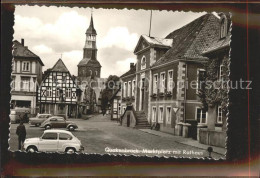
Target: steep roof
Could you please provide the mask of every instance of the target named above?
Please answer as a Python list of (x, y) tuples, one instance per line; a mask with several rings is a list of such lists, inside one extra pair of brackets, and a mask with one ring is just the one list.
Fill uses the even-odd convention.
[(226, 37), (215, 41), (204, 51), (203, 52), (204, 56), (205, 55), (214, 51), (216, 51), (230, 46), (231, 36), (230, 32)]
[(25, 46), (16, 40), (14, 41), (13, 42), (13, 55), (14, 57), (18, 57), (18, 58), (20, 57), (28, 59), (28, 60), (33, 59), (38, 60), (41, 65), (44, 66), (43, 62), (42, 61), (39, 56), (38, 56), (28, 49), (29, 48)]
[(60, 72), (69, 72), (69, 71), (62, 60), (60, 58), (56, 63), (51, 70), (51, 71)]
[(120, 76), (120, 78), (133, 74), (135, 74), (136, 70), (136, 63), (134, 66), (130, 68), (131, 69), (127, 71), (127, 72)]
[(101, 66), (98, 60), (94, 60), (90, 58), (83, 58), (79, 63), (77, 66), (84, 66), (97, 67), (101, 67)]
[(219, 19), (215, 15), (211, 14), (205, 14), (179, 29), (174, 31), (165, 37), (168, 38), (173, 39), (172, 47), (157, 61), (155, 63), (153, 66), (157, 66), (174, 60), (181, 59), (206, 59), (202, 55), (203, 51), (208, 48), (209, 44), (214, 41), (218, 38), (219, 28)]
[(94, 27), (93, 18), (91, 14), (91, 19), (90, 24), (86, 32), (86, 34), (92, 34), (97, 35), (96, 31)]

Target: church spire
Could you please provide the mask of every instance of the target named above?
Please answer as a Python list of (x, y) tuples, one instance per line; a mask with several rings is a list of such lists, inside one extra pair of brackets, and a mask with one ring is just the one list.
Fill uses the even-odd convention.
[(86, 32), (86, 34), (88, 34), (97, 35), (96, 31), (94, 27), (93, 18), (92, 11), (91, 13), (91, 17), (90, 24)]

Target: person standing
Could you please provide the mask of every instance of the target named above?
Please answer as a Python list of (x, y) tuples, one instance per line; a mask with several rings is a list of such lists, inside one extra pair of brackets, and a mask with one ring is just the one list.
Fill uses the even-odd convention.
[(24, 125), (23, 126), (23, 121), (20, 121), (20, 123), (18, 127), (17, 125), (16, 133), (18, 136), (18, 149), (21, 150), (21, 149), (26, 137), (26, 129)]

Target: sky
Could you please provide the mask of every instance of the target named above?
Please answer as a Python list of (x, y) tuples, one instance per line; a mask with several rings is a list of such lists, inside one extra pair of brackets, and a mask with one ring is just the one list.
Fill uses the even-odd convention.
[[(22, 37), (25, 41), (25, 45), (33, 52), (41, 58), (44, 64), (43, 71), (53, 66), (60, 57), (62, 59), (72, 75), (77, 75), (77, 65), (83, 56), (83, 48), (86, 38), (85, 34), (90, 22), (91, 12), (91, 8), (84, 8), (56, 7), (52, 6), (48, 7), (30, 6), (16, 6), (15, 11), (14, 40), (21, 41)], [(101, 74), (101, 78), (106, 78), (110, 75), (121, 75), (130, 69), (130, 62), (136, 62), (136, 57), (133, 52), (136, 45), (139, 39), (142, 34), (148, 35), (149, 31), (150, 15), (150, 11), (144, 10), (129, 10), (125, 9), (121, 10), (113, 9), (93, 9), (93, 14), (94, 26), (97, 32), (97, 49), (98, 47), (97, 58), (102, 65)], [(163, 38), (173, 31), (180, 28), (190, 22), (207, 13), (203, 12), (199, 13), (187, 12), (159, 11), (153, 11), (152, 14), (151, 36)]]

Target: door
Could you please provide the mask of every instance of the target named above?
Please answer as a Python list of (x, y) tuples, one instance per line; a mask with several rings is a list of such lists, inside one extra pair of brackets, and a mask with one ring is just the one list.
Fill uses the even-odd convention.
[(145, 78), (142, 78), (142, 82), (141, 95), (141, 110), (144, 110), (144, 94), (145, 82)]
[(44, 151), (49, 152), (47, 151), (55, 152), (57, 151), (58, 141), (57, 133), (46, 133), (40, 138), (39, 142), (39, 146), (38, 150), (40, 151)]
[(66, 144), (68, 144), (71, 139), (72, 141), (72, 136), (68, 134), (64, 133), (59, 133), (58, 147), (58, 151), (61, 152), (65, 151)]
[(66, 122), (64, 118), (57, 118), (57, 120), (55, 124), (56, 124), (55, 127), (58, 128), (66, 128)]

